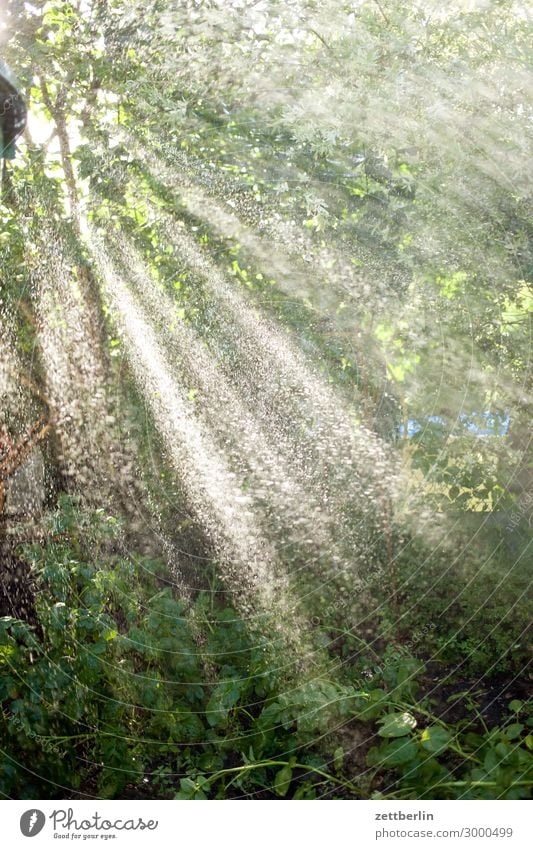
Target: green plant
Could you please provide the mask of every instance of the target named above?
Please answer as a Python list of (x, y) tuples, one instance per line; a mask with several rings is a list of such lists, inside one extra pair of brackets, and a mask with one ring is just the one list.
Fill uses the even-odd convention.
[[(389, 703), (387, 712), (381, 715), (378, 735), (384, 738), (380, 744), (371, 748), (367, 755), (367, 764), (378, 773), (389, 770), (387, 790), (374, 793), (376, 798), (421, 798), (514, 799), (527, 798), (533, 781), (533, 739), (529, 730), (533, 725), (532, 706), (512, 701), (509, 705), (510, 714), (502, 725), (488, 730), (486, 726), (472, 730), (458, 728), (436, 719), (419, 705)], [(525, 722), (517, 722), (518, 715), (522, 715)]]

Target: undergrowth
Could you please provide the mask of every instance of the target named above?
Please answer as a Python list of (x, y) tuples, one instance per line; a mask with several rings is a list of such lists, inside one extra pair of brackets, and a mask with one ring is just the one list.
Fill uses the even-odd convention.
[(388, 648), (372, 673), (357, 677), (351, 669), (330, 679), (305, 673), (292, 681), (280, 672), (268, 638), (250, 630), (237, 611), (226, 606), (216, 594), (203, 590), (192, 601), (180, 599), (165, 565), (156, 559), (125, 554), (120, 522), (101, 511), (81, 513), (73, 501), (64, 496), (57, 511), (48, 518), (48, 542), (23, 546), (21, 554), (30, 566), (35, 584), (35, 624), (7, 616), (0, 620), (1, 707), (0, 742), (4, 754), (0, 768), (0, 791), (5, 797), (42, 798), (96, 796), (102, 798), (173, 798), (190, 799), (241, 797), (313, 799), (322, 796), (337, 798), (525, 798), (533, 776), (531, 704), (513, 699), (504, 718), (492, 728), (470, 702), (468, 716), (449, 724), (435, 714), (430, 697), (418, 696), (425, 666), (406, 647)]

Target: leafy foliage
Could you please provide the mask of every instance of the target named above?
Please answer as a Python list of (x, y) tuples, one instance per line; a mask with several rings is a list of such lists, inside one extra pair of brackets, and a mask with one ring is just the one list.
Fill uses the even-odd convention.
[[(527, 18), (514, 0), (481, 3), (327, 2), (184, 2), (7, 0), (1, 48), (26, 90), (33, 122), (18, 159), (6, 170), (1, 209), (1, 380), (8, 351), (17, 375), (31, 376), (33, 396), (16, 385), (17, 410), (3, 409), (0, 425), (21, 429), (49, 389), (43, 348), (41, 276), (50, 284), (54, 328), (79, 331), (62, 309), (58, 277), (75, 300), (88, 304), (98, 329), (91, 340), (106, 378), (83, 391), (106, 400), (108, 416), (100, 424), (120, 446), (126, 431), (142, 474), (142, 497), (126, 461), (112, 510), (101, 486), (76, 487), (60, 428), (45, 447), (47, 490), (44, 540), (21, 551), (35, 585), (33, 618), (3, 617), (0, 641), (2, 724), (0, 793), (23, 798), (56, 797), (57, 793), (193, 799), (233, 797), (524, 798), (531, 783), (531, 720), (529, 704), (515, 699), (489, 718), (464, 681), (484, 676), (504, 691), (528, 663), (528, 547), (531, 537), (530, 446), (531, 232), (528, 195), (529, 41)], [(291, 345), (347, 410), (351, 425), (373, 435), (403, 468), (398, 491), (390, 500), (386, 475), (376, 505), (362, 486), (359, 502), (343, 492), (358, 463), (334, 464), (318, 412), (305, 421), (289, 460), (324, 481), (312, 523), (335, 502), (335, 538), (351, 568), (342, 570), (325, 545), (317, 552), (284, 511), (271, 509), (262, 490), (262, 520), (297, 586), (316, 669), (287, 669), (266, 628), (229, 603), (217, 546), (192, 508), (184, 476), (133, 377), (125, 340), (87, 233), (91, 232), (134, 302), (147, 311), (152, 290), (163, 305), (157, 328), (169, 351), (181, 331), (196, 347), (172, 359), (187, 386), (186, 402), (208, 431), (223, 411), (221, 384), (247, 386), (265, 366), (252, 344), (237, 337), (235, 312), (226, 314), (209, 286), (209, 273), (246, 304), (259, 328), (279, 328), (288, 347), (271, 345), (280, 362)], [(227, 401), (228, 419), (216, 438), (245, 471), (245, 489), (254, 490), (253, 474), (242, 459), (245, 429)], [(465, 692), (442, 711), (427, 692), (427, 675), (437, 663), (443, 692), (449, 678)], [(263, 410), (262, 427), (276, 443), (276, 416), (264, 402), (272, 377), (243, 406)], [(198, 352), (218, 367), (210, 398), (192, 377)], [(165, 540), (194, 591), (186, 595), (154, 538)], [(279, 378), (279, 390), (290, 410), (300, 394)], [(308, 452), (307, 435), (325, 436), (316, 453)], [(147, 533), (135, 512), (139, 501), (149, 517)], [(93, 460), (80, 449), (82, 476)], [(93, 424), (81, 415), (80, 433)], [(57, 250), (58, 264), (42, 262)]]
[[(118, 541), (116, 520), (101, 513), (81, 514), (65, 499), (60, 512), (50, 517), (52, 540), (45, 546), (26, 546), (25, 554), (36, 576), (36, 628), (6, 616), (1, 621), (2, 746), (9, 756), (3, 761), (0, 787), (3, 795), (53, 798), (61, 787), (74, 793), (92, 788), (101, 798), (149, 793), (185, 799), (215, 798), (256, 793), (311, 799), (325, 790), (341, 798), (371, 794), (381, 796), (384, 783), (391, 784), (386, 795), (406, 798), (472, 796), (476, 798), (524, 798), (533, 763), (528, 706), (515, 699), (508, 707), (513, 713), (503, 726), (482, 732), (451, 727), (427, 714), (423, 701), (403, 704), (397, 700), (414, 693), (407, 669), (421, 669), (406, 658), (389, 663), (386, 671), (387, 687), (358, 688), (315, 678), (287, 690), (266, 661), (262, 646), (248, 634), (236, 612), (216, 604), (208, 613), (202, 593), (192, 607), (177, 599), (162, 564), (142, 558), (131, 559), (112, 552)], [(369, 749), (366, 760), (373, 772), (362, 782), (343, 765), (343, 749), (332, 751), (332, 729), (358, 718), (383, 741)], [(96, 563), (89, 550), (96, 545), (110, 549), (104, 561)], [(230, 664), (223, 657), (230, 646)]]

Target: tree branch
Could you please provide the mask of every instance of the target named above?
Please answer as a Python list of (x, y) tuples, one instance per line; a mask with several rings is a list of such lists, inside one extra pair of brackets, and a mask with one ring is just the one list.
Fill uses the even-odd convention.
[(382, 7), (380, 2), (378, 1), (380, 0), (374, 0), (375, 4), (379, 10), (380, 13), (387, 25), (388, 27), (390, 24), (390, 20), (389, 18)]

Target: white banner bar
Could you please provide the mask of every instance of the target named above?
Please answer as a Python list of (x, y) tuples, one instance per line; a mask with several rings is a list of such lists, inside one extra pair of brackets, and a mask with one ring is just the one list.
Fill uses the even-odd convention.
[(503, 849), (529, 849), (533, 846), (530, 803), (523, 801), (433, 801), (429, 802), (333, 801), (278, 802), (260, 801), (53, 801), (2, 801), (0, 810), (2, 818), (1, 845), (7, 849), (30, 846), (36, 849), (76, 844), (123, 849), (127, 847), (186, 847), (190, 849), (332, 849), (356, 849), (402, 847), (410, 849), (496, 847)]

